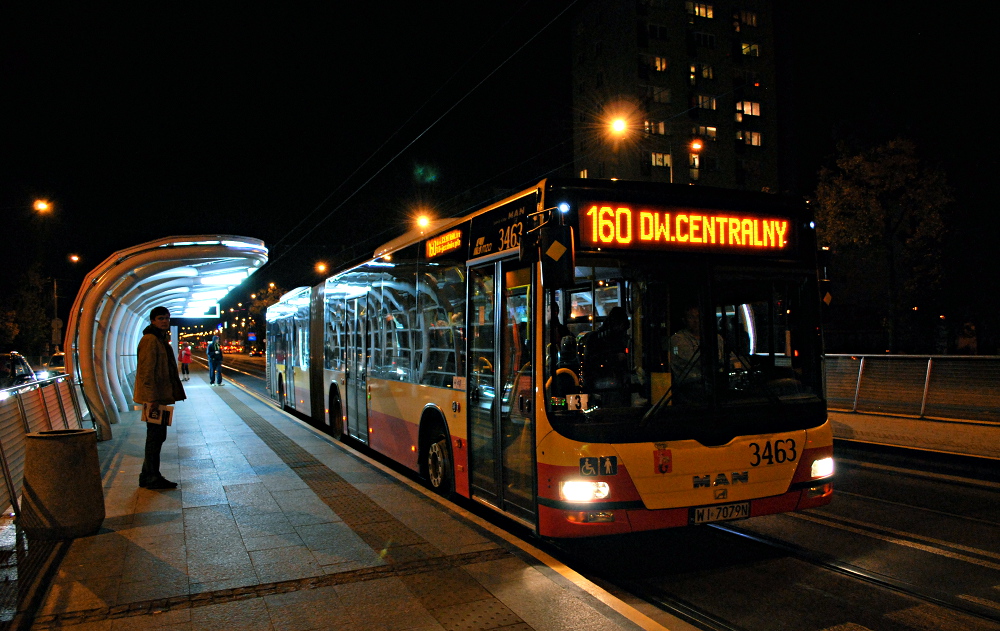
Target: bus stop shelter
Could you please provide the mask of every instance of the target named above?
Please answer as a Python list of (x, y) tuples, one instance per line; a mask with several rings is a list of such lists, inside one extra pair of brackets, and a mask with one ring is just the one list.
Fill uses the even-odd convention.
[(218, 301), (268, 261), (268, 252), (262, 241), (246, 237), (222, 235), (171, 236), (145, 243), (114, 253), (86, 276), (74, 302), (66, 329), (66, 372), (80, 384), (97, 429), (99, 441), (112, 438), (111, 424), (117, 423), (121, 414), (132, 409), (130, 378), (136, 367), (136, 349), (143, 330), (149, 324), (148, 313), (155, 306), (167, 306), (173, 318), (211, 318), (219, 316)]

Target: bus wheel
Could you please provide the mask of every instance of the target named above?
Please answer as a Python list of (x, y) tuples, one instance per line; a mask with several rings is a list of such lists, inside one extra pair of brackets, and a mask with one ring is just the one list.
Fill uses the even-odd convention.
[(450, 496), (453, 491), (454, 481), (448, 439), (444, 434), (438, 433), (431, 438), (425, 456), (425, 462), (427, 479), (432, 489), (438, 493), (446, 497)]

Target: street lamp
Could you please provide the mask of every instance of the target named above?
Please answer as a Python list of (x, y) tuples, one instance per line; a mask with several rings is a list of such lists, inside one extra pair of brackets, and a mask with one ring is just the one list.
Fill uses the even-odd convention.
[(52, 205), (49, 201), (42, 199), (36, 199), (33, 204), (33, 209), (38, 212), (42, 214), (46, 214), (52, 210)]
[(328, 268), (326, 264), (322, 262), (320, 262), (316, 264), (315, 269), (318, 273), (322, 274), (326, 273), (326, 272)]

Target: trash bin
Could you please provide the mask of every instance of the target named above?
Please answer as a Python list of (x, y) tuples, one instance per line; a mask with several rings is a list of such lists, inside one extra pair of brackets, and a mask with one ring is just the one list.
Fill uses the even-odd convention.
[(67, 539), (93, 534), (99, 529), (105, 517), (105, 507), (96, 442), (96, 431), (92, 429), (70, 429), (35, 432), (26, 434), (25, 464), (21, 504), (17, 522), (29, 538), (46, 539)]

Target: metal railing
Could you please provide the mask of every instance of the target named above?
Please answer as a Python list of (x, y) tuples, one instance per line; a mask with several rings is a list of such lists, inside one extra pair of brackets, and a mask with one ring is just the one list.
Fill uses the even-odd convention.
[(944, 356), (882, 355), (827, 355), (825, 359), (827, 400), (830, 409), (864, 413), (936, 419), (965, 420), (1000, 423), (1000, 356)]
[(66, 374), (56, 377), (11, 388), (0, 390), (0, 474), (3, 478), (3, 483), (0, 487), (0, 507), (10, 506), (15, 514), (19, 513), (18, 493), (23, 482), (26, 434), (40, 431), (82, 428), (85, 416), (90, 416), (81, 408), (78, 387)]

